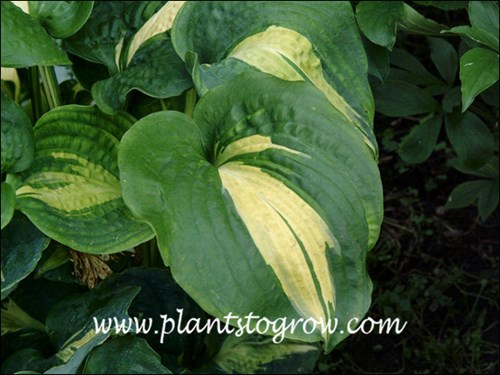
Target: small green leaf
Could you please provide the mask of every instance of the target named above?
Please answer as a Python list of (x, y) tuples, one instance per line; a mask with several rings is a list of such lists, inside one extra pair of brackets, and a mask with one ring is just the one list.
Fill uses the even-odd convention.
[(382, 82), (386, 80), (388, 76), (390, 71), (389, 58), (389, 54), (386, 48), (377, 45), (371, 42), (365, 38), (363, 38), (363, 43), (368, 59), (368, 73), (378, 78)]
[(498, 178), (495, 180), (485, 180), (484, 185), (481, 190), (479, 195), (478, 204), (478, 208), (480, 217), (484, 221), (494, 212), (498, 205), (499, 201), (499, 182)]
[(490, 130), (479, 117), (469, 111), (463, 114), (455, 113), (445, 116), (446, 131), (449, 139), (456, 153), (466, 166), (473, 168), (477, 168), (484, 164), (492, 157), (494, 150), (494, 145), (493, 136)]
[(473, 48), (465, 53), (460, 60), (460, 77), (462, 84), (462, 112), (465, 112), (472, 103), (477, 95), (481, 93), (499, 80), (499, 54), (483, 48)]
[(105, 115), (95, 107), (69, 105), (56, 108), (42, 116), (34, 127), (36, 150), (35, 160), (31, 168), (19, 175), (16, 187), (17, 198), (16, 202), (17, 208), (26, 214), (38, 228), (55, 240), (76, 250), (93, 253), (105, 253), (122, 251), (135, 246), (153, 237), (152, 231), (146, 224), (138, 222), (131, 214), (122, 200), (119, 182), (119, 172), (117, 164), (118, 145), (122, 136), (132, 125), (134, 120), (130, 115), (120, 114), (113, 116)]
[(431, 50), (431, 59), (441, 75), (449, 84), (452, 84), (455, 78), (458, 66), (458, 59), (457, 54), (453, 46), (443, 38), (430, 38), (429, 36), (428, 40)]
[(150, 39), (139, 48), (129, 65), (121, 72), (114, 75), (108, 79), (95, 83), (92, 88), (92, 94), (99, 108), (106, 113), (113, 114), (118, 112), (126, 100), (126, 96), (131, 90), (136, 89), (152, 97), (159, 98), (167, 98), (179, 95), (193, 85), (183, 62), (177, 55), (173, 48), (170, 37), (165, 34), (161, 34)]
[(443, 30), (447, 30), (449, 28), (446, 26), (438, 23), (434, 21), (423, 16), (408, 4), (404, 2), (404, 11), (402, 16), (399, 20), (398, 25), (399, 29), (408, 33), (420, 35), (439, 35)]
[[(160, 357), (148, 344), (144, 339), (138, 337), (127, 335), (128, 336), (116, 337), (93, 349), (88, 356), (83, 369), (82, 374), (171, 374), (172, 372), (162, 365)], [(111, 362), (109, 358), (113, 359)]]
[(442, 115), (434, 116), (413, 127), (411, 131), (403, 140), (400, 146), (399, 153), (400, 157), (406, 162), (412, 164), (422, 163), (430, 156), (436, 144), (440, 132), (442, 120)]
[(458, 26), (442, 33), (453, 35), (459, 35), (467, 37), (474, 42), (480, 43), (498, 52), (499, 48), (499, 39), (495, 36), (487, 31), (482, 29), (468, 26)]
[(410, 53), (402, 49), (396, 48), (390, 53), (390, 61), (391, 65), (398, 67), (405, 70), (408, 74), (408, 80), (404, 80), (409, 83), (420, 84), (434, 84), (440, 81), (439, 79), (432, 75), (416, 57)]
[(11, 220), (13, 216), (15, 208), (15, 191), (11, 185), (6, 182), (2, 182), (1, 185), (1, 229), (3, 229)]
[(479, 167), (472, 168), (464, 164), (463, 160), (459, 158), (455, 158), (450, 160), (449, 162), (452, 167), (465, 174), (469, 174), (475, 176), (489, 178), (498, 178), (499, 174), (499, 167), (498, 158), (492, 155), (492, 158), (487, 162)]
[(384, 1), (361, 1), (356, 8), (356, 17), (358, 25), (361, 30), (368, 39), (375, 44), (385, 47), (391, 51), (396, 39), (396, 30), (397, 22), (404, 12), (404, 3), (401, 1), (394, 1), (390, 2)]
[(483, 180), (479, 180), (469, 181), (461, 184), (454, 188), (452, 192), (449, 197), (445, 207), (449, 209), (458, 208), (462, 208), (474, 204), (478, 200), (480, 193), (483, 188), (485, 181), (489, 181), (485, 179)]
[(75, 34), (87, 21), (90, 16), (94, 2), (92, 1), (29, 1), (29, 14), (42, 25), (47, 32), (53, 37), (63, 39)]
[(2, 67), (28, 67), (38, 65), (67, 65), (71, 64), (65, 52), (61, 50), (55, 42), (39, 24), (10, 1), (1, 1), (1, 63)]
[(32, 126), (31, 121), (24, 109), (12, 100), (2, 91), (1, 96), (1, 169), (2, 173), (15, 173), (20, 172), (28, 168), (32, 163), (34, 159), (34, 150), (35, 152)]
[(10, 298), (6, 303), (2, 305), (1, 318), (1, 335), (27, 329), (30, 330), (35, 330), (45, 332), (45, 326), (41, 322), (36, 320), (23, 310)]
[(469, 1), (469, 13), (470, 21), (473, 27), (484, 30), (490, 33), (494, 36), (496, 36), (498, 46), (499, 24), (499, 7), (498, 2), (492, 1)]
[(499, 182), (498, 177), (494, 179), (483, 179), (465, 182), (457, 186), (450, 195), (446, 204), (446, 208), (450, 209), (466, 207), (477, 202), (480, 217), (484, 221), (490, 216), (497, 207), (499, 202)]
[(374, 95), (376, 111), (387, 116), (398, 117), (408, 116), (439, 111), (440, 107), (439, 103), (428, 93), (422, 89), (414, 85), (400, 81), (387, 80), (386, 82), (372, 85), (372, 90)]
[(37, 263), (41, 257), (43, 250), (48, 246), (50, 239), (41, 233), (25, 216), (20, 213), (16, 213), (13, 217), (10, 225), (2, 230), (1, 253), (1, 284), (2, 298), (5, 297), (4, 292), (15, 285), (35, 269)]
[(494, 107), (498, 109), (500, 104), (500, 85), (498, 81), (495, 84), (480, 94), (481, 97), (487, 105)]
[[(45, 273), (57, 268), (66, 263), (70, 261), (71, 257), (68, 249), (60, 244), (49, 248), (44, 254), (43, 258), (39, 263), (36, 269), (35, 276), (37, 278), (41, 276)], [(48, 252), (50, 255), (46, 256)]]

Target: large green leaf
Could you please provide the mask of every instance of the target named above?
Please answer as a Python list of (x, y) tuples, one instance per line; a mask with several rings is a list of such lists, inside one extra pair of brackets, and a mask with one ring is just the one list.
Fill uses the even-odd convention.
[[(273, 319), (281, 317), (327, 319), (337, 317), (342, 325), (351, 317), (363, 315), (369, 306), (371, 286), (364, 263), (366, 252), (376, 242), (382, 216), (381, 184), (376, 164), (360, 133), (315, 87), (303, 82), (287, 82), (256, 71), (214, 88), (204, 95), (195, 110), (193, 120), (183, 114), (171, 111), (155, 113), (141, 119), (123, 138), (119, 153), (120, 179), (125, 202), (135, 214), (153, 226), (164, 261), (171, 266), (174, 278), (205, 311), (221, 319), (229, 312), (240, 316), (251, 313)], [(317, 330), (308, 335), (299, 329), (288, 336), (309, 341), (325, 340), (327, 351), (344, 338)]]
[(463, 35), (475, 41), (483, 44), (491, 48), (497, 52), (499, 51), (499, 7), (497, 2), (491, 1), (469, 1), (468, 10), (471, 26), (458, 26), (451, 29), (447, 32), (454, 34)]
[(21, 174), (16, 184), (17, 208), (24, 212), (41, 231), (60, 242), (77, 250), (94, 253), (106, 253), (126, 250), (152, 238), (153, 234), (148, 226), (138, 222), (134, 219), (122, 200), (119, 182), (119, 172), (117, 164), (118, 145), (121, 137), (135, 120), (128, 115), (122, 114), (111, 117), (102, 113), (95, 107), (70, 105), (56, 108), (42, 116), (34, 128), (36, 148), (35, 160), (31, 168)]
[(447, 41), (443, 38), (427, 38), (431, 49), (431, 59), (439, 72), (448, 84), (453, 84), (456, 75), (458, 64), (458, 59), (457, 54), (453, 46)]
[(70, 62), (65, 52), (60, 49), (56, 43), (39, 24), (10, 1), (1, 1), (1, 63), (2, 67), (26, 67), (38, 65), (68, 65)]
[(14, 173), (22, 171), (26, 169), (32, 164), (34, 157), (34, 146), (33, 133), (31, 121), (24, 109), (12, 100), (2, 91), (1, 96), (1, 169), (2, 173), (9, 172)]
[(97, 82), (92, 88), (92, 94), (98, 106), (105, 112), (111, 114), (117, 113), (125, 101), (127, 95), (132, 89), (136, 89), (150, 96), (158, 98), (166, 98), (179, 95), (193, 85), (182, 60), (175, 54), (170, 38), (165, 34), (161, 34), (150, 39), (140, 47), (125, 70), (105, 80)]
[(465, 53), (460, 60), (460, 77), (462, 84), (461, 88), (462, 94), (462, 112), (465, 112), (475, 99), (475, 97), (498, 81), (499, 77), (499, 54), (483, 48), (473, 48)]
[(35, 269), (37, 263), (41, 257), (42, 252), (48, 245), (51, 240), (41, 233), (24, 215), (17, 213), (12, 219), (11, 224), (2, 230), (1, 253), (1, 285), (2, 299), (7, 296), (7, 290), (11, 291), (13, 287)]
[(82, 373), (85, 374), (172, 374), (167, 368), (161, 364), (160, 357), (147, 343), (144, 339), (133, 336), (123, 336), (114, 338), (94, 349), (89, 355), (85, 363)]
[(50, 35), (55, 38), (66, 38), (77, 32), (87, 21), (90, 16), (94, 1), (29, 1), (28, 4), (30, 15), (39, 22)]
[(401, 1), (386, 2), (388, 1), (361, 1), (356, 8), (356, 16), (357, 22), (361, 30), (370, 41), (378, 45), (383, 46), (391, 50), (396, 40), (396, 32), (398, 20), (404, 14), (404, 3)]
[[(372, 132), (373, 102), (367, 79), (367, 59), (362, 45), (351, 5), (347, 2), (310, 2), (274, 1), (248, 2), (242, 1), (208, 2), (187, 2), (179, 11), (172, 29), (172, 40), (178, 55), (188, 63), (189, 71), (195, 70), (191, 64), (200, 64), (207, 69), (212, 67), (217, 69), (218, 65), (232, 59), (240, 60), (253, 68), (289, 81), (306, 81), (317, 87), (340, 112), (363, 133), (369, 147), (376, 153), (376, 141)], [(194, 82), (200, 94), (206, 93), (206, 83), (194, 76)]]
[(494, 149), (494, 143), (493, 136), (490, 130), (482, 120), (474, 114), (470, 112), (466, 112), (462, 114), (456, 113), (445, 116), (446, 131), (449, 139), (456, 153), (466, 166), (473, 168), (478, 168), (490, 160), (493, 155)]

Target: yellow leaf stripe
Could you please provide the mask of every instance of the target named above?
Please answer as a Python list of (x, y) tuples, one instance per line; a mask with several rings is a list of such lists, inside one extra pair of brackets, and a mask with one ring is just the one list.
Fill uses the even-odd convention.
[(298, 152), (279, 145), (274, 145), (268, 137), (252, 136), (237, 141), (228, 146), (218, 160), (220, 166), (218, 170), (224, 188), (229, 194), (239, 215), (246, 226), (255, 244), (267, 264), (271, 266), (281, 284), (284, 291), (299, 314), (305, 318), (328, 319), (335, 306), (334, 295), (334, 287), (327, 258), (326, 251), (333, 251), (334, 237), (327, 225), (317, 212), (296, 193), (282, 182), (266, 173), (259, 168), (234, 161), (221, 164), (221, 160), (225, 161), (238, 154), (262, 151), (268, 148), (280, 149), (297, 154)]
[(180, 8), (184, 5), (185, 1), (168, 1), (163, 7), (148, 20), (134, 36), (128, 51), (126, 65), (128, 65), (139, 48), (144, 42), (152, 37), (170, 29)]
[[(293, 30), (278, 26), (271, 26), (264, 31), (250, 36), (242, 41), (231, 51), (227, 57), (235, 58), (245, 62), (264, 72), (289, 81), (309, 81), (323, 92), (332, 105), (338, 110), (350, 121), (360, 128), (363, 121), (361, 117), (325, 79), (320, 59), (315, 55), (313, 46), (309, 40), (301, 34)], [(375, 152), (375, 146), (364, 135), (365, 143)]]
[[(50, 155), (55, 159), (64, 159), (77, 161), (79, 165), (71, 165), (71, 173), (65, 172), (56, 172), (42, 171), (31, 175), (15, 193), (19, 196), (28, 196), (37, 199), (58, 210), (68, 212), (72, 212), (86, 209), (117, 199), (121, 198), (121, 193), (119, 179), (106, 169), (85, 159), (73, 154), (61, 152), (55, 152)], [(50, 187), (59, 184), (61, 185), (57, 187)], [(48, 185), (43, 187), (38, 184)]]

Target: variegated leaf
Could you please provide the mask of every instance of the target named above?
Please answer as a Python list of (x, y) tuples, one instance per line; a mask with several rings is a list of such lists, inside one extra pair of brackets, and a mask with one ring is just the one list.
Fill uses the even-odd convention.
[(26, 214), (39, 229), (50, 237), (79, 251), (95, 253), (107, 253), (121, 251), (132, 247), (151, 238), (153, 234), (149, 227), (136, 221), (124, 204), (121, 195), (117, 162), (118, 144), (123, 134), (132, 125), (134, 120), (131, 116), (123, 114), (112, 116), (105, 115), (95, 107), (70, 105), (57, 108), (42, 116), (34, 128), (36, 148), (35, 160), (31, 168), (21, 174), (16, 183), (17, 207)]
[[(288, 81), (306, 81), (318, 88), (336, 109), (364, 135), (367, 145), (377, 154), (376, 142), (372, 129), (374, 108), (367, 79), (367, 59), (359, 35), (351, 6), (348, 2), (318, 2), (266, 1), (256, 2), (232, 1), (228, 2), (188, 2), (180, 9), (172, 29), (173, 44), (179, 56), (187, 62), (190, 70), (218, 70), (220, 65), (231, 59), (242, 61), (248, 66)], [(202, 76), (192, 77), (201, 95), (218, 81), (204, 81)], [(227, 79), (227, 75), (221, 75), (221, 80)], [(193, 61), (202, 66), (192, 66)]]
[(96, 2), (90, 19), (78, 33), (64, 42), (67, 49), (72, 53), (90, 61), (106, 65), (110, 76), (94, 84), (92, 88), (92, 94), (98, 107), (107, 114), (117, 114), (124, 104), (128, 93), (135, 89), (155, 98), (166, 98), (178, 96), (191, 87), (192, 83), (183, 63), (173, 49), (170, 37), (167, 33), (184, 1), (147, 1), (133, 2), (108, 1), (104, 2)]
[[(221, 318), (229, 312), (242, 316), (251, 312), (272, 319), (282, 317), (324, 320), (338, 318), (343, 325), (349, 317), (364, 315), (370, 303), (371, 284), (365, 269), (365, 255), (377, 239), (382, 216), (382, 190), (376, 163), (361, 134), (317, 89), (305, 82), (287, 82), (259, 72), (242, 75), (209, 91), (195, 109), (193, 120), (177, 112), (159, 112), (141, 119), (123, 138), (119, 153), (120, 179), (125, 202), (135, 214), (154, 228), (164, 261), (169, 264), (178, 283), (210, 314)], [(299, 329), (287, 336), (308, 341), (324, 340), (328, 351), (344, 337), (323, 332), (319, 328), (308, 334)]]

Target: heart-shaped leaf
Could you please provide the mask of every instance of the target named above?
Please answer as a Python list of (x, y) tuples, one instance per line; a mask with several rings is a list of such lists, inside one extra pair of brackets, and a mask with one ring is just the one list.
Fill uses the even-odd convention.
[[(242, 316), (251, 312), (272, 319), (280, 317), (326, 319), (337, 317), (342, 324), (351, 317), (363, 315), (369, 306), (371, 286), (364, 263), (366, 252), (376, 242), (382, 216), (381, 184), (375, 161), (360, 132), (313, 86), (303, 82), (288, 82), (255, 72), (216, 87), (203, 96), (195, 111), (193, 120), (183, 114), (171, 111), (154, 113), (141, 119), (123, 138), (119, 153), (120, 179), (125, 201), (134, 214), (146, 221), (154, 228), (164, 261), (171, 266), (174, 278), (203, 309), (220, 319), (229, 312)], [(327, 351), (344, 338), (317, 329), (309, 335), (299, 329), (288, 336), (309, 341), (325, 340)]]
[(472, 104), (476, 96), (498, 81), (499, 77), (499, 54), (483, 48), (473, 48), (465, 53), (460, 60), (460, 79), (462, 83), (461, 89), (462, 93), (462, 112), (466, 111), (468, 107)]

